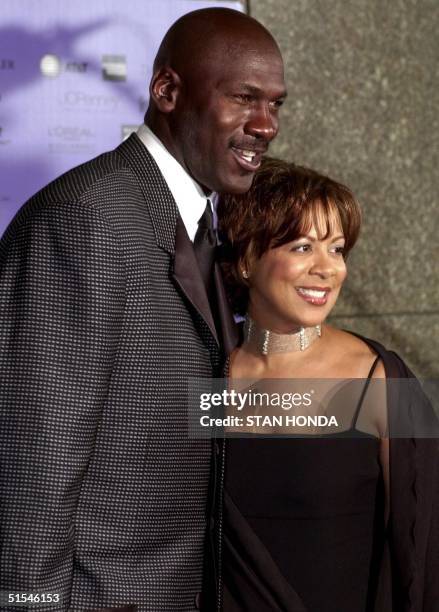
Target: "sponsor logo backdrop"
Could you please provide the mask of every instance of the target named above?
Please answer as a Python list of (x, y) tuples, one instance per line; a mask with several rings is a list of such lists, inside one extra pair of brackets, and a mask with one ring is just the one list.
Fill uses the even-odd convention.
[(0, 23), (0, 236), (18, 208), (34, 193), (58, 175), (106, 150), (114, 148), (135, 129), (142, 120), (148, 101), (148, 85), (152, 69), (152, 62), (160, 41), (170, 24), (185, 12), (210, 6), (223, 6), (245, 11), (244, 2), (234, 1), (170, 0), (77, 0), (73, 2), (54, 2), (50, 0), (29, 0), (24, 4), (15, 0), (2, 0)]

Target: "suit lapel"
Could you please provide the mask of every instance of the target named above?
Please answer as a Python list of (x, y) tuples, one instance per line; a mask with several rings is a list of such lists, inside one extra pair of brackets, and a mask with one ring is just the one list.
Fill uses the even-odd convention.
[(187, 234), (183, 221), (178, 217), (177, 221), (175, 245), (175, 256), (174, 261), (173, 276), (176, 282), (190, 302), (203, 318), (207, 324), (218, 345), (219, 343), (218, 337), (208, 299), (204, 284), (201, 275), (192, 244)]
[(136, 175), (147, 203), (151, 218), (157, 245), (171, 255), (172, 261), (172, 275), (176, 283), (187, 299), (205, 321), (215, 341), (219, 344), (218, 338), (207, 295), (192, 245), (178, 211), (176, 203), (156, 163), (136, 134), (133, 134), (117, 148), (118, 153), (125, 158)]
[(221, 336), (225, 354), (229, 355), (238, 344), (238, 331), (229, 302), (227, 298), (221, 271), (219, 264), (215, 261), (214, 274), (214, 279), (216, 291), (219, 323), (221, 331)]

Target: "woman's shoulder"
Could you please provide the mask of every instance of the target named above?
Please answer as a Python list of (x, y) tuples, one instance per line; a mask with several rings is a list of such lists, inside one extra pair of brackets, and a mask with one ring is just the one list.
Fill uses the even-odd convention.
[(363, 376), (366, 376), (365, 371), (369, 371), (374, 366), (373, 378), (384, 378), (388, 377), (397, 378), (413, 377), (413, 374), (398, 354), (393, 351), (389, 350), (379, 342), (350, 331), (340, 329), (330, 326), (326, 326), (325, 329), (327, 336), (328, 346), (332, 347), (336, 347), (342, 361), (352, 369), (356, 367), (363, 372)]
[(326, 325), (324, 329), (324, 333), (330, 343), (351, 356), (361, 357), (366, 356), (372, 356), (376, 354), (369, 342), (364, 338), (352, 332), (334, 327), (330, 325)]

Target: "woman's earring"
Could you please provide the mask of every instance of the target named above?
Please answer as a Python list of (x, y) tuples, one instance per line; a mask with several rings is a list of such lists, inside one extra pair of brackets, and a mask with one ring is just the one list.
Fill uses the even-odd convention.
[(248, 279), (249, 277), (248, 271), (244, 269), (242, 269), (242, 274), (243, 278)]

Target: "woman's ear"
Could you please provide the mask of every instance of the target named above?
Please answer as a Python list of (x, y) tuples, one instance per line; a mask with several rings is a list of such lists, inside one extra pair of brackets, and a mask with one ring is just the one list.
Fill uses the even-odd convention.
[(254, 251), (254, 243), (251, 239), (244, 253), (239, 260), (238, 270), (242, 281), (249, 288), (251, 283), (250, 283), (252, 272), (254, 265), (257, 260)]
[(249, 280), (251, 273), (251, 269), (250, 262), (248, 257), (245, 257), (239, 261), (238, 269), (240, 277), (244, 284), (248, 286), (249, 284)]
[(178, 74), (170, 67), (162, 67), (156, 71), (152, 79), (150, 89), (150, 98), (161, 113), (171, 113), (175, 108), (178, 95), (181, 88), (181, 80)]

